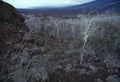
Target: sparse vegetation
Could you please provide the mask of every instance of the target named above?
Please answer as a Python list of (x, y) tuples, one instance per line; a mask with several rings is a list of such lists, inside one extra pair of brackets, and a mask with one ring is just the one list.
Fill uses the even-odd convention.
[[(115, 69), (119, 71), (120, 71), (120, 60), (117, 58), (120, 58), (120, 53), (116, 51), (118, 50), (116, 49), (120, 50), (120, 15), (115, 14), (111, 14), (91, 15), (79, 15), (78, 18), (70, 19), (47, 17), (37, 16), (29, 14), (30, 15), (23, 15), (26, 19), (26, 23), (27, 25), (30, 29), (30, 33), (27, 33), (23, 38), (22, 42), (14, 44), (14, 48), (12, 52), (13, 53), (7, 53), (5, 54), (0, 58), (4, 60), (2, 65), (2, 69), (0, 78), (1, 82), (55, 82), (96, 82), (97, 79), (104, 81), (109, 75), (108, 70), (106, 73), (106, 70)], [(116, 60), (112, 63), (114, 67), (109, 68), (109, 65), (111, 60)], [(103, 74), (99, 75), (99, 71), (101, 74), (103, 71), (104, 77)], [(76, 78), (75, 79), (73, 74), (75, 74)], [(114, 62), (116, 62), (119, 64), (114, 64)], [(82, 79), (78, 77), (80, 77), (81, 75)], [(85, 80), (88, 79), (88, 81)]]

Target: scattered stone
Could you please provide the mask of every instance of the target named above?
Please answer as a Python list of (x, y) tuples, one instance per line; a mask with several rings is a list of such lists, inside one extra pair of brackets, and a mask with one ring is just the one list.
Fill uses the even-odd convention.
[(117, 69), (108, 69), (107, 72), (111, 75), (119, 74), (119, 70)]
[(107, 77), (106, 80), (108, 82), (120, 82), (120, 77), (116, 75), (111, 75)]
[(105, 82), (103, 80), (99, 79), (97, 79), (96, 82)]
[(103, 61), (106, 63), (106, 67), (109, 68), (120, 68), (120, 60), (115, 58), (116, 59), (112, 58), (114, 59), (110, 59)]
[(40, 48), (36, 47), (34, 47), (31, 51), (33, 56), (34, 55), (38, 55), (42, 54), (42, 50)]

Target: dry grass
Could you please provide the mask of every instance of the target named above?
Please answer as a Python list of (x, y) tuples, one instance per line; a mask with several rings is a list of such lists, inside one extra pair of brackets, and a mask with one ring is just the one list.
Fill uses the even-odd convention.
[[(89, 15), (87, 16), (83, 15), (79, 15), (79, 17), (74, 19), (64, 19), (49, 17), (38, 17), (28, 14), (30, 15), (25, 15), (26, 21), (26, 23), (29, 27), (31, 32), (24, 38), (23, 37), (23, 42), (13, 45), (19, 49), (14, 52), (14, 51), (10, 54), (8, 55), (12, 56), (10, 58), (5, 56), (4, 58), (9, 58), (9, 62), (4, 66), (8, 67), (8, 74), (6, 75), (1, 76), (0, 79), (4, 78), (3, 82), (10, 82), (11, 78), (13, 80), (11, 82), (37, 82), (41, 80), (44, 82), (45, 80), (49, 78), (49, 73), (52, 73), (55, 69), (59, 67), (58, 63), (62, 61), (62, 60), (56, 62), (57, 56), (58, 58), (66, 56), (61, 53), (67, 51), (72, 51), (72, 50), (80, 54), (79, 59), (81, 60), (80, 63), (83, 64), (85, 60), (83, 59), (88, 55), (95, 55), (95, 53), (112, 53), (117, 54), (115, 50), (120, 47), (120, 16), (116, 14), (112, 14), (92, 15), (94, 16)], [(33, 39), (34, 39), (34, 43), (25, 42), (28, 38)], [(53, 43), (54, 44), (50, 45), (52, 38), (54, 38)], [(41, 45), (43, 41), (44, 45), (42, 47)], [(66, 52), (70, 54), (73, 52)], [(41, 50), (45, 51), (44, 52), (43, 54)], [(60, 45), (55, 45), (55, 44), (59, 44)], [(8, 80), (4, 79), (8, 78)], [(62, 49), (64, 50), (59, 50)], [(67, 55), (66, 58), (67, 60)]]

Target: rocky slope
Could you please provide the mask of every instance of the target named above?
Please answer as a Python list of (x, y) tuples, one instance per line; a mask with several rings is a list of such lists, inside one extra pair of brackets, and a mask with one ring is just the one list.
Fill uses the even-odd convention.
[[(0, 49), (0, 82), (119, 82), (120, 80), (120, 37), (120, 32), (119, 25), (120, 27), (120, 22), (119, 20), (120, 16), (115, 14), (109, 15), (103, 14), (105, 15), (100, 15), (89, 17), (91, 16), (81, 16), (80, 15), (78, 19), (59, 19), (48, 17), (36, 17), (33, 15), (26, 15), (22, 16), (15, 8), (8, 4), (3, 2), (0, 2), (0, 12), (10, 15), (6, 18), (0, 13)], [(83, 59), (82, 64), (80, 64), (81, 56), (82, 58), (81, 54), (83, 55)], [(7, 11), (3, 10), (2, 7), (7, 9)], [(24, 17), (25, 17), (26, 21), (24, 23)], [(10, 6), (10, 7), (12, 9), (6, 8)], [(30, 33), (25, 33), (29, 31), (30, 30)], [(13, 18), (12, 21), (9, 19)], [(17, 20), (17, 22), (13, 22)], [(13, 11), (10, 10), (13, 9)], [(27, 24), (28, 27), (26, 27)]]
[[(5, 73), (6, 75), (8, 70), (7, 65), (9, 59), (10, 61), (11, 56), (7, 53), (11, 53), (14, 48), (14, 44), (21, 41), (24, 34), (28, 32), (29, 32), (29, 28), (25, 25), (24, 20), (25, 20), (23, 16), (18, 12), (16, 8), (15, 8), (11, 5), (5, 2), (1, 1), (0, 2), (0, 77), (4, 75)], [(6, 58), (3, 57), (7, 56), (6, 57)], [(0, 80), (1, 82), (1, 78)]]
[[(21, 33), (19, 32), (24, 33), (29, 31), (29, 30), (27, 26), (25, 25), (24, 20), (25, 20), (23, 16), (16, 10), (18, 9), (16, 9), (12, 6), (9, 4), (2, 1), (0, 1), (0, 35), (1, 39), (0, 37), (1, 42), (0, 43), (0, 53), (5, 52), (7, 51), (5, 50), (9, 50), (6, 48), (10, 45), (8, 43), (12, 41), (12, 42), (16, 41), (14, 40), (20, 38), (20, 36), (18, 37), (17, 35)], [(13, 44), (11, 43), (10, 43), (11, 45)], [(6, 45), (8, 46), (5, 46)]]

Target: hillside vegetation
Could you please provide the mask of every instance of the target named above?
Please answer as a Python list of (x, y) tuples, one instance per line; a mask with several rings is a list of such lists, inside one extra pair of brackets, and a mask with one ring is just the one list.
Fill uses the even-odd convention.
[[(111, 13), (109, 14), (87, 15), (80, 15), (76, 18), (63, 19), (63, 18), (44, 17), (40, 15), (41, 16), (36, 16), (31, 14), (25, 15), (24, 16), (26, 20), (26, 25), (30, 28), (30, 32), (25, 34), (22, 39), (13, 44), (14, 47), (11, 52), (7, 53), (6, 53), (0, 58), (6, 61), (4, 62), (3, 63), (3, 70), (1, 74), (0, 78), (2, 82), (119, 82), (120, 78), (120, 15)], [(7, 69), (7, 72), (3, 71)]]

